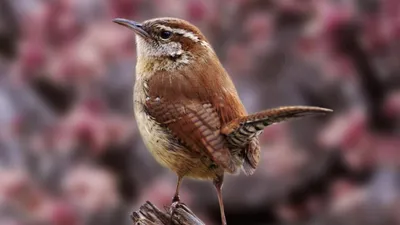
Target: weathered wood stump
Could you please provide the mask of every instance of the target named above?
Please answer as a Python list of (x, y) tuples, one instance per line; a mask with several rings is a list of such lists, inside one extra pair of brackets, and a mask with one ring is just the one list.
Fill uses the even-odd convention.
[(184, 204), (180, 203), (176, 204), (174, 211), (171, 207), (166, 207), (165, 212), (160, 210), (150, 202), (147, 202), (141, 206), (139, 210), (132, 213), (131, 217), (135, 225), (206, 225)]

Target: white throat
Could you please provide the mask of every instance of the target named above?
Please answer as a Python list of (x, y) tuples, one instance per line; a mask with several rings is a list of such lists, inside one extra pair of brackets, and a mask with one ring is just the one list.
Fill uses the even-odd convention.
[(188, 64), (192, 61), (192, 57), (191, 53), (183, 51), (180, 43), (175, 42), (171, 42), (156, 46), (149, 43), (140, 36), (136, 35), (136, 41), (137, 55), (138, 59), (137, 66), (138, 67), (145, 71), (150, 71), (165, 70), (169, 71), (179, 69)]
[(184, 52), (180, 43), (175, 42), (171, 42), (156, 46), (152, 45), (151, 44), (146, 42), (143, 38), (137, 35), (136, 36), (136, 43), (138, 55), (152, 57), (158, 57), (167, 56), (176, 57), (182, 55)]

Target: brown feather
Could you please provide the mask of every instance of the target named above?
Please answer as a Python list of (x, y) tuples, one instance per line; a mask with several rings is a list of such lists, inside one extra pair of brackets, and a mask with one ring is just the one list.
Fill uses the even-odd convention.
[(296, 118), (307, 116), (311, 116), (325, 114), (333, 111), (332, 110), (318, 107), (296, 106), (286, 106), (267, 110), (246, 116), (238, 118), (233, 120), (227, 124), (221, 129), (221, 133), (227, 135), (227, 140), (229, 144), (235, 147), (244, 147), (266, 127), (272, 124)]
[(229, 150), (225, 145), (225, 139), (220, 133), (220, 121), (217, 114), (209, 103), (208, 104), (204, 104), (197, 102), (191, 101), (170, 102), (166, 102), (161, 99), (157, 100), (151, 98), (147, 101), (146, 110), (150, 116), (162, 126), (166, 127), (181, 143), (192, 151), (199, 153), (201, 155), (206, 155), (212, 159), (216, 163), (229, 171), (235, 171), (235, 167), (232, 162)]
[(233, 119), (245, 115), (245, 110), (238, 97), (232, 82), (226, 82), (227, 76), (224, 70), (220, 71), (214, 71), (214, 81), (210, 83), (211, 79), (208, 74), (204, 74), (204, 70), (198, 67), (195, 67), (184, 72), (177, 71), (176, 73), (172, 73), (164, 71), (158, 71), (146, 81), (147, 85), (145, 110), (156, 122), (165, 127), (178, 139), (191, 150), (201, 154), (205, 154), (217, 164), (232, 173), (236, 170), (230, 151), (227, 147), (225, 137), (220, 132), (221, 127)]

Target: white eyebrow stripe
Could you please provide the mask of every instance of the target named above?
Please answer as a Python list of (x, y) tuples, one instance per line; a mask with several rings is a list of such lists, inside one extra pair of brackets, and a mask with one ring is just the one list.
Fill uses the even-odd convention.
[(183, 35), (183, 36), (188, 38), (197, 43), (198, 42), (200, 41), (201, 43), (200, 44), (212, 50), (212, 48), (208, 42), (203, 40), (199, 40), (201, 39), (194, 34), (195, 33), (182, 29), (176, 28), (172, 28), (167, 26), (161, 25), (160, 24), (155, 26), (159, 27), (158, 28), (175, 33)]
[(179, 34), (183, 35), (183, 36), (188, 38), (195, 42), (199, 42), (200, 40), (194, 33), (183, 29), (176, 28), (172, 28), (167, 26), (161, 25), (157, 25), (157, 27), (158, 27), (167, 31), (168, 31)]

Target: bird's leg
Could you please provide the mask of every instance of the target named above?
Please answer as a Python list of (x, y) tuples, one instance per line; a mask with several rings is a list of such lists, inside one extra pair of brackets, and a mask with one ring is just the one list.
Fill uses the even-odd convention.
[(172, 203), (176, 203), (177, 201), (179, 204), (180, 200), (179, 191), (183, 176), (182, 178), (182, 176), (178, 176), (178, 180), (177, 182), (175, 194), (172, 200)]
[(218, 176), (218, 178), (214, 179), (213, 183), (216, 189), (218, 198), (219, 205), (221, 217), (222, 225), (226, 225), (227, 224), (224, 209), (224, 207), (222, 195), (223, 178), (223, 174), (222, 176)]
[(171, 221), (173, 216), (175, 212), (175, 211), (179, 204), (181, 204), (180, 200), (179, 191), (180, 187), (183, 177), (178, 175), (178, 180), (177, 182), (175, 194), (172, 200), (172, 203), (170, 209), (171, 217)]

